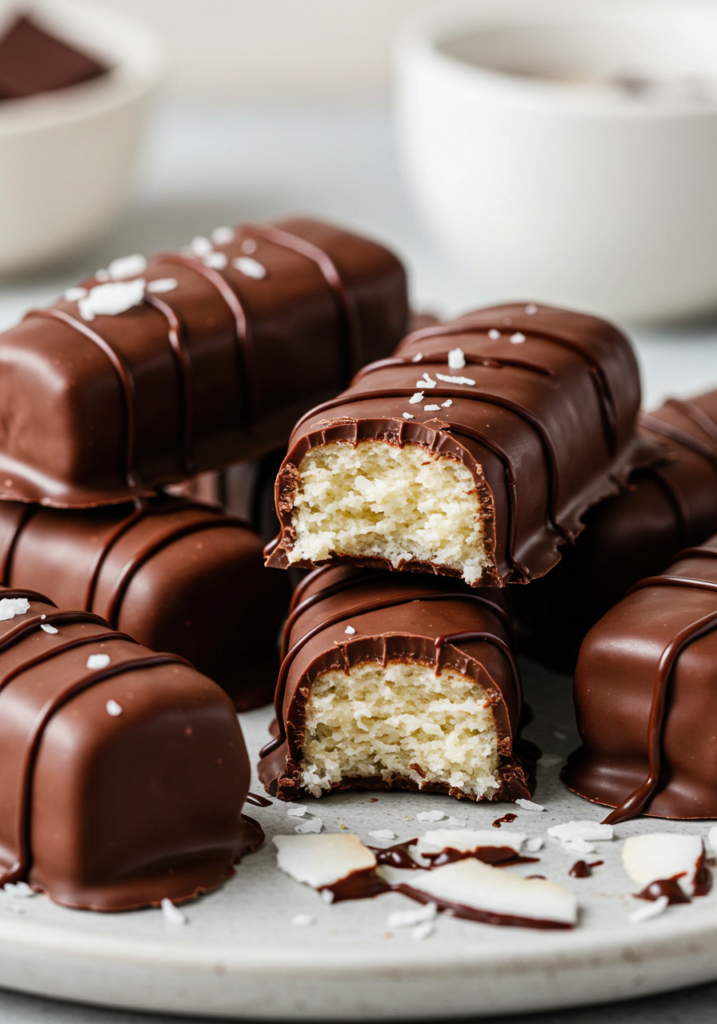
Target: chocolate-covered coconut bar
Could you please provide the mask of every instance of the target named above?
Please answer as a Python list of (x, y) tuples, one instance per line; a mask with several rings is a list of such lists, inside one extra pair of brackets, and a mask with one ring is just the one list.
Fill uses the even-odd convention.
[(277, 482), (276, 499), (282, 531), (267, 551), (267, 565), (308, 567), (335, 562), (457, 576), (473, 586), (526, 582), (547, 572), (559, 559), (558, 545), (574, 540), (582, 528), (582, 516), (591, 505), (614, 493), (636, 465), (655, 459), (653, 447), (634, 433), (640, 395), (638, 369), (627, 339), (609, 323), (583, 314), (531, 304), (499, 306), (473, 312), (455, 321), (408, 335), (391, 358), (364, 368), (344, 394), (315, 408), (297, 423)]
[(29, 590), (0, 590), (0, 885), (24, 881), (55, 901), (71, 907), (108, 911), (159, 905), (162, 900), (183, 901), (215, 887), (232, 874), (234, 862), (263, 839), (260, 827), (240, 814), (250, 783), (249, 761), (233, 706), (221, 689), (175, 654), (156, 654), (109, 627), (98, 615), (80, 611), (59, 611), (50, 600)]
[(669, 456), (658, 466), (634, 472), (624, 493), (592, 509), (586, 516), (584, 532), (573, 547), (564, 549), (561, 563), (552, 572), (529, 588), (514, 588), (511, 597), (519, 650), (559, 670), (573, 671), (580, 645), (587, 632), (639, 579), (661, 572), (682, 548), (702, 542), (717, 527), (717, 390), (689, 400), (669, 400), (658, 410), (641, 418), (641, 428), (645, 435), (670, 442)]
[(271, 701), (278, 667), (278, 635), (289, 602), (289, 586), (283, 575), (264, 571), (261, 538), (244, 521), (197, 502), (162, 496), (128, 504), (81, 510), (60, 510), (15, 502), (0, 502), (0, 584), (44, 590), (59, 606), (94, 612), (145, 646), (180, 654), (226, 690), (240, 711)]
[(159, 486), (269, 452), (285, 443), (295, 418), (314, 403), (335, 394), (365, 362), (388, 354), (404, 334), (408, 316), (405, 272), (399, 260), (383, 246), (333, 226), (306, 219), (288, 219), (271, 224), (217, 229), (211, 239), (197, 238), (185, 252), (157, 254), (148, 265), (140, 255), (120, 259), (49, 308), (31, 310), (21, 323), (0, 335), (0, 497), (62, 507), (86, 507), (120, 501), (155, 491)]
[(577, 664), (574, 691), (577, 719), (583, 746), (571, 755), (561, 777), (567, 786), (580, 796), (615, 809), (606, 820), (614, 824), (642, 813), (665, 818), (690, 819), (717, 818), (717, 705), (714, 682), (717, 659), (717, 535), (701, 546), (685, 550), (662, 574), (642, 580), (586, 635)]
[(362, 572), (349, 567), (325, 567), (307, 576), (297, 587), (284, 631), (281, 668), (275, 698), (277, 733), (261, 754), (259, 777), (270, 793), (286, 800), (309, 794), (318, 797), (336, 789), (401, 789), (443, 793), (475, 800), (512, 800), (532, 794), (536, 749), (518, 739), (523, 688), (510, 644), (510, 627), (501, 595), (495, 591), (473, 592), (454, 579)]

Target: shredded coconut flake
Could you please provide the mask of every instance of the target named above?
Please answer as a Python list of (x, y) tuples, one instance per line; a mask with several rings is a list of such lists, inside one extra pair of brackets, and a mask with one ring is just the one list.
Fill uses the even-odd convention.
[(90, 291), (87, 296), (79, 301), (79, 312), (83, 319), (89, 321), (93, 320), (96, 315), (118, 315), (142, 303), (145, 295), (145, 281), (141, 278), (130, 281), (115, 281), (95, 286)]
[(663, 895), (652, 901), (645, 901), (643, 906), (638, 907), (627, 916), (630, 923), (640, 923), (658, 916), (662, 914), (668, 906), (669, 898)]
[(291, 924), (297, 926), (309, 926), (315, 924), (316, 919), (311, 914), (305, 913), (300, 913), (295, 915), (291, 919)]
[(88, 293), (86, 288), (77, 286), (79, 287), (72, 287), (65, 290), (64, 295), (65, 300), (72, 302), (77, 301), (87, 296)]
[(396, 834), (392, 831), (388, 829), (377, 829), (379, 830), (370, 831), (368, 835), (375, 839), (391, 840), (396, 838)]
[(417, 404), (424, 400), (424, 394), (421, 390), (412, 396), (409, 400), (409, 404)]
[(256, 241), (252, 239), (245, 239), (241, 244), (241, 250), (245, 253), (250, 254), (255, 253), (258, 247)]
[(171, 900), (164, 897), (161, 901), (161, 907), (162, 913), (166, 922), (174, 926), (186, 925), (188, 921), (185, 915), (173, 904)]
[(416, 387), (425, 388), (431, 389), (437, 386), (436, 381), (431, 378), (426, 372), (422, 379), (416, 382)]
[(356, 633), (356, 629), (350, 625), (345, 628), (345, 633), (350, 635), (354, 635)]
[(106, 702), (106, 710), (109, 715), (113, 717), (117, 717), (123, 713), (123, 708), (115, 700), (111, 699)]
[(447, 399), (446, 401), (442, 403), (442, 407), (445, 408), (451, 407), (453, 403), (452, 399)]
[(527, 840), (525, 848), (528, 852), (536, 852), (540, 850), (543, 846), (544, 842), (542, 838), (538, 837)]
[(466, 377), (447, 375), (436, 373), (436, 377), (441, 381), (453, 384), (474, 386), (476, 382), (472, 379)]
[(322, 818), (314, 817), (303, 822), (295, 827), (295, 832), (303, 834), (310, 833), (320, 833), (323, 826)]
[(524, 810), (536, 812), (541, 812), (547, 810), (544, 806), (530, 800), (522, 798), (517, 798), (515, 803)]
[(16, 883), (7, 883), (3, 886), (3, 890), (11, 897), (24, 899), (34, 897), (36, 893), (26, 882), (21, 881)]
[(221, 226), (214, 229), (211, 233), (211, 240), (215, 245), (230, 244), (234, 237), (234, 231), (231, 227), (225, 226)]
[(30, 604), (28, 600), (24, 598), (5, 598), (0, 600), (0, 621), (10, 620), (16, 616), (27, 613), (30, 608)]
[(57, 634), (59, 629), (49, 624), (42, 623), (40, 628), (44, 631), (49, 634)]
[(422, 361), (423, 357), (422, 353), (418, 353), (412, 358), (412, 362), (414, 363), (418, 363)]
[(594, 843), (588, 842), (581, 838), (562, 840), (562, 846), (564, 850), (571, 853), (590, 854), (595, 853), (596, 849)]
[(431, 811), (426, 811), (417, 813), (415, 818), (419, 821), (428, 822), (434, 822), (442, 820), (446, 816), (443, 811), (437, 810), (433, 810)]
[(203, 257), (210, 253), (213, 249), (211, 241), (207, 238), (203, 236), (196, 236), (191, 242), (189, 247), (193, 254), (200, 257)]
[(587, 820), (576, 820), (550, 827), (548, 830), (548, 834), (562, 840), (582, 839), (588, 841), (608, 841), (614, 839), (613, 825)]
[(437, 915), (437, 904), (430, 902), (416, 909), (392, 911), (387, 918), (387, 926), (389, 929), (412, 928), (419, 925), (433, 922)]
[(488, 337), (492, 340), (498, 340), (501, 336), (501, 332), (495, 329), (491, 329), (488, 333)]
[(334, 893), (329, 889), (325, 888), (320, 891), (320, 896), (323, 902), (330, 905), (334, 902)]
[(464, 353), (461, 348), (455, 348), (457, 349), (450, 350), (448, 354), (448, 365), (450, 369), (460, 369), (466, 366), (466, 362)]
[(139, 276), (147, 269), (147, 260), (140, 254), (133, 254), (128, 256), (115, 259), (109, 264), (108, 271), (109, 278), (113, 280), (122, 280)]
[(147, 291), (156, 294), (162, 294), (176, 289), (178, 285), (177, 279), (173, 278), (155, 279), (147, 284)]
[(293, 817), (302, 817), (306, 814), (307, 810), (306, 806), (302, 805), (291, 807), (287, 810), (287, 815)]
[(415, 418), (415, 416), (414, 415), (407, 412), (403, 412), (402, 417), (407, 420), (411, 420)]
[(267, 269), (260, 263), (254, 259), (249, 257), (239, 257), (233, 261), (233, 266), (240, 272), (251, 279), (261, 280), (267, 277)]
[(520, 332), (517, 332), (510, 336), (510, 343), (517, 344), (522, 343), (526, 340), (524, 335)]
[(203, 261), (206, 266), (213, 269), (222, 270), (228, 265), (228, 259), (225, 253), (213, 251), (203, 257)]
[(424, 411), (429, 412), (436, 411), (440, 411), (440, 405), (435, 404), (431, 404), (424, 407)]
[(537, 305), (531, 303), (526, 305), (525, 310), (526, 314), (531, 315), (537, 313), (538, 309)]
[(111, 659), (109, 655), (102, 653), (97, 653), (89, 656), (86, 663), (86, 667), (91, 670), (97, 670), (105, 668), (110, 664)]
[(429, 937), (435, 931), (435, 926), (433, 922), (425, 922), (425, 923), (418, 925), (411, 929), (411, 936), (414, 941), (422, 941)]

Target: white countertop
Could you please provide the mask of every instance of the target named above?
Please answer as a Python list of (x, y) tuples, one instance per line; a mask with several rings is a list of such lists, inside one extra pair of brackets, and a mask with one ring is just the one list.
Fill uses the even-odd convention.
[[(0, 329), (14, 322), (28, 306), (46, 303), (79, 278), (119, 255), (177, 247), (218, 225), (302, 211), (336, 219), (385, 239), (406, 259), (412, 271), (414, 306), (450, 315), (496, 298), (482, 292), (432, 246), (414, 216), (404, 192), (392, 143), (390, 116), (383, 108), (362, 106), (333, 108), (246, 107), (205, 102), (161, 105), (137, 175), (134, 196), (121, 223), (103, 243), (63, 268), (0, 285)], [(684, 396), (717, 386), (717, 313), (713, 320), (656, 329), (633, 329), (642, 367), (645, 405), (653, 405), (669, 395)], [(717, 985), (655, 997), (636, 1003), (552, 1013), (530, 1018), (501, 1018), (508, 1024), (529, 1021), (539, 1024), (604, 1024), (608, 1022), (700, 1024), (713, 1021), (717, 989)], [(159, 1018), (57, 1003), (0, 991), (0, 1021), (5, 1024), (146, 1024)]]

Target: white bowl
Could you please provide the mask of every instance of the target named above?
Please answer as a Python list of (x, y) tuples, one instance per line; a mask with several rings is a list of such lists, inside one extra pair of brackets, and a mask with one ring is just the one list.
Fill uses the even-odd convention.
[[(703, 312), (717, 307), (717, 5), (693, 0), (668, 0), (658, 3), (559, 0), (498, 0), (430, 9), (407, 23), (397, 43), (397, 123), (405, 173), (420, 211), (437, 238), (474, 276), (485, 294), (560, 302), (628, 319), (653, 320)], [(614, 85), (614, 78), (627, 75), (668, 82), (637, 97)], [(679, 78), (696, 77), (709, 81), (699, 100), (679, 87)]]
[[(134, 158), (138, 148), (147, 102), (163, 76), (165, 64), (164, 50), (155, 33), (136, 20), (100, 5), (76, 0), (42, 0), (31, 7), (43, 24), (104, 60), (113, 70), (101, 78), (56, 92), (0, 104), (0, 273), (24, 270), (58, 259), (93, 241), (118, 214), (124, 199)], [(0, 2), (0, 19), (4, 20), (17, 4), (10, 0)]]

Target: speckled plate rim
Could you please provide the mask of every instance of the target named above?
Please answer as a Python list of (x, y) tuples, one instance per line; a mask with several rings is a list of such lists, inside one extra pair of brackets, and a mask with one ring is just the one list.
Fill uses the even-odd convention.
[(485, 942), (435, 942), (394, 948), (389, 955), (377, 947), (307, 949), (296, 943), (284, 943), (271, 949), (248, 944), (180, 942), (126, 938), (15, 918), (0, 918), (0, 986), (32, 994), (128, 1009), (230, 1018), (307, 1019), (395, 1019), (469, 1015), (480, 1016), (543, 1010), (636, 997), (717, 979), (717, 912), (707, 910), (697, 918), (682, 922), (667, 917), (626, 928), (567, 932), (516, 932), (514, 949), (494, 948)]

